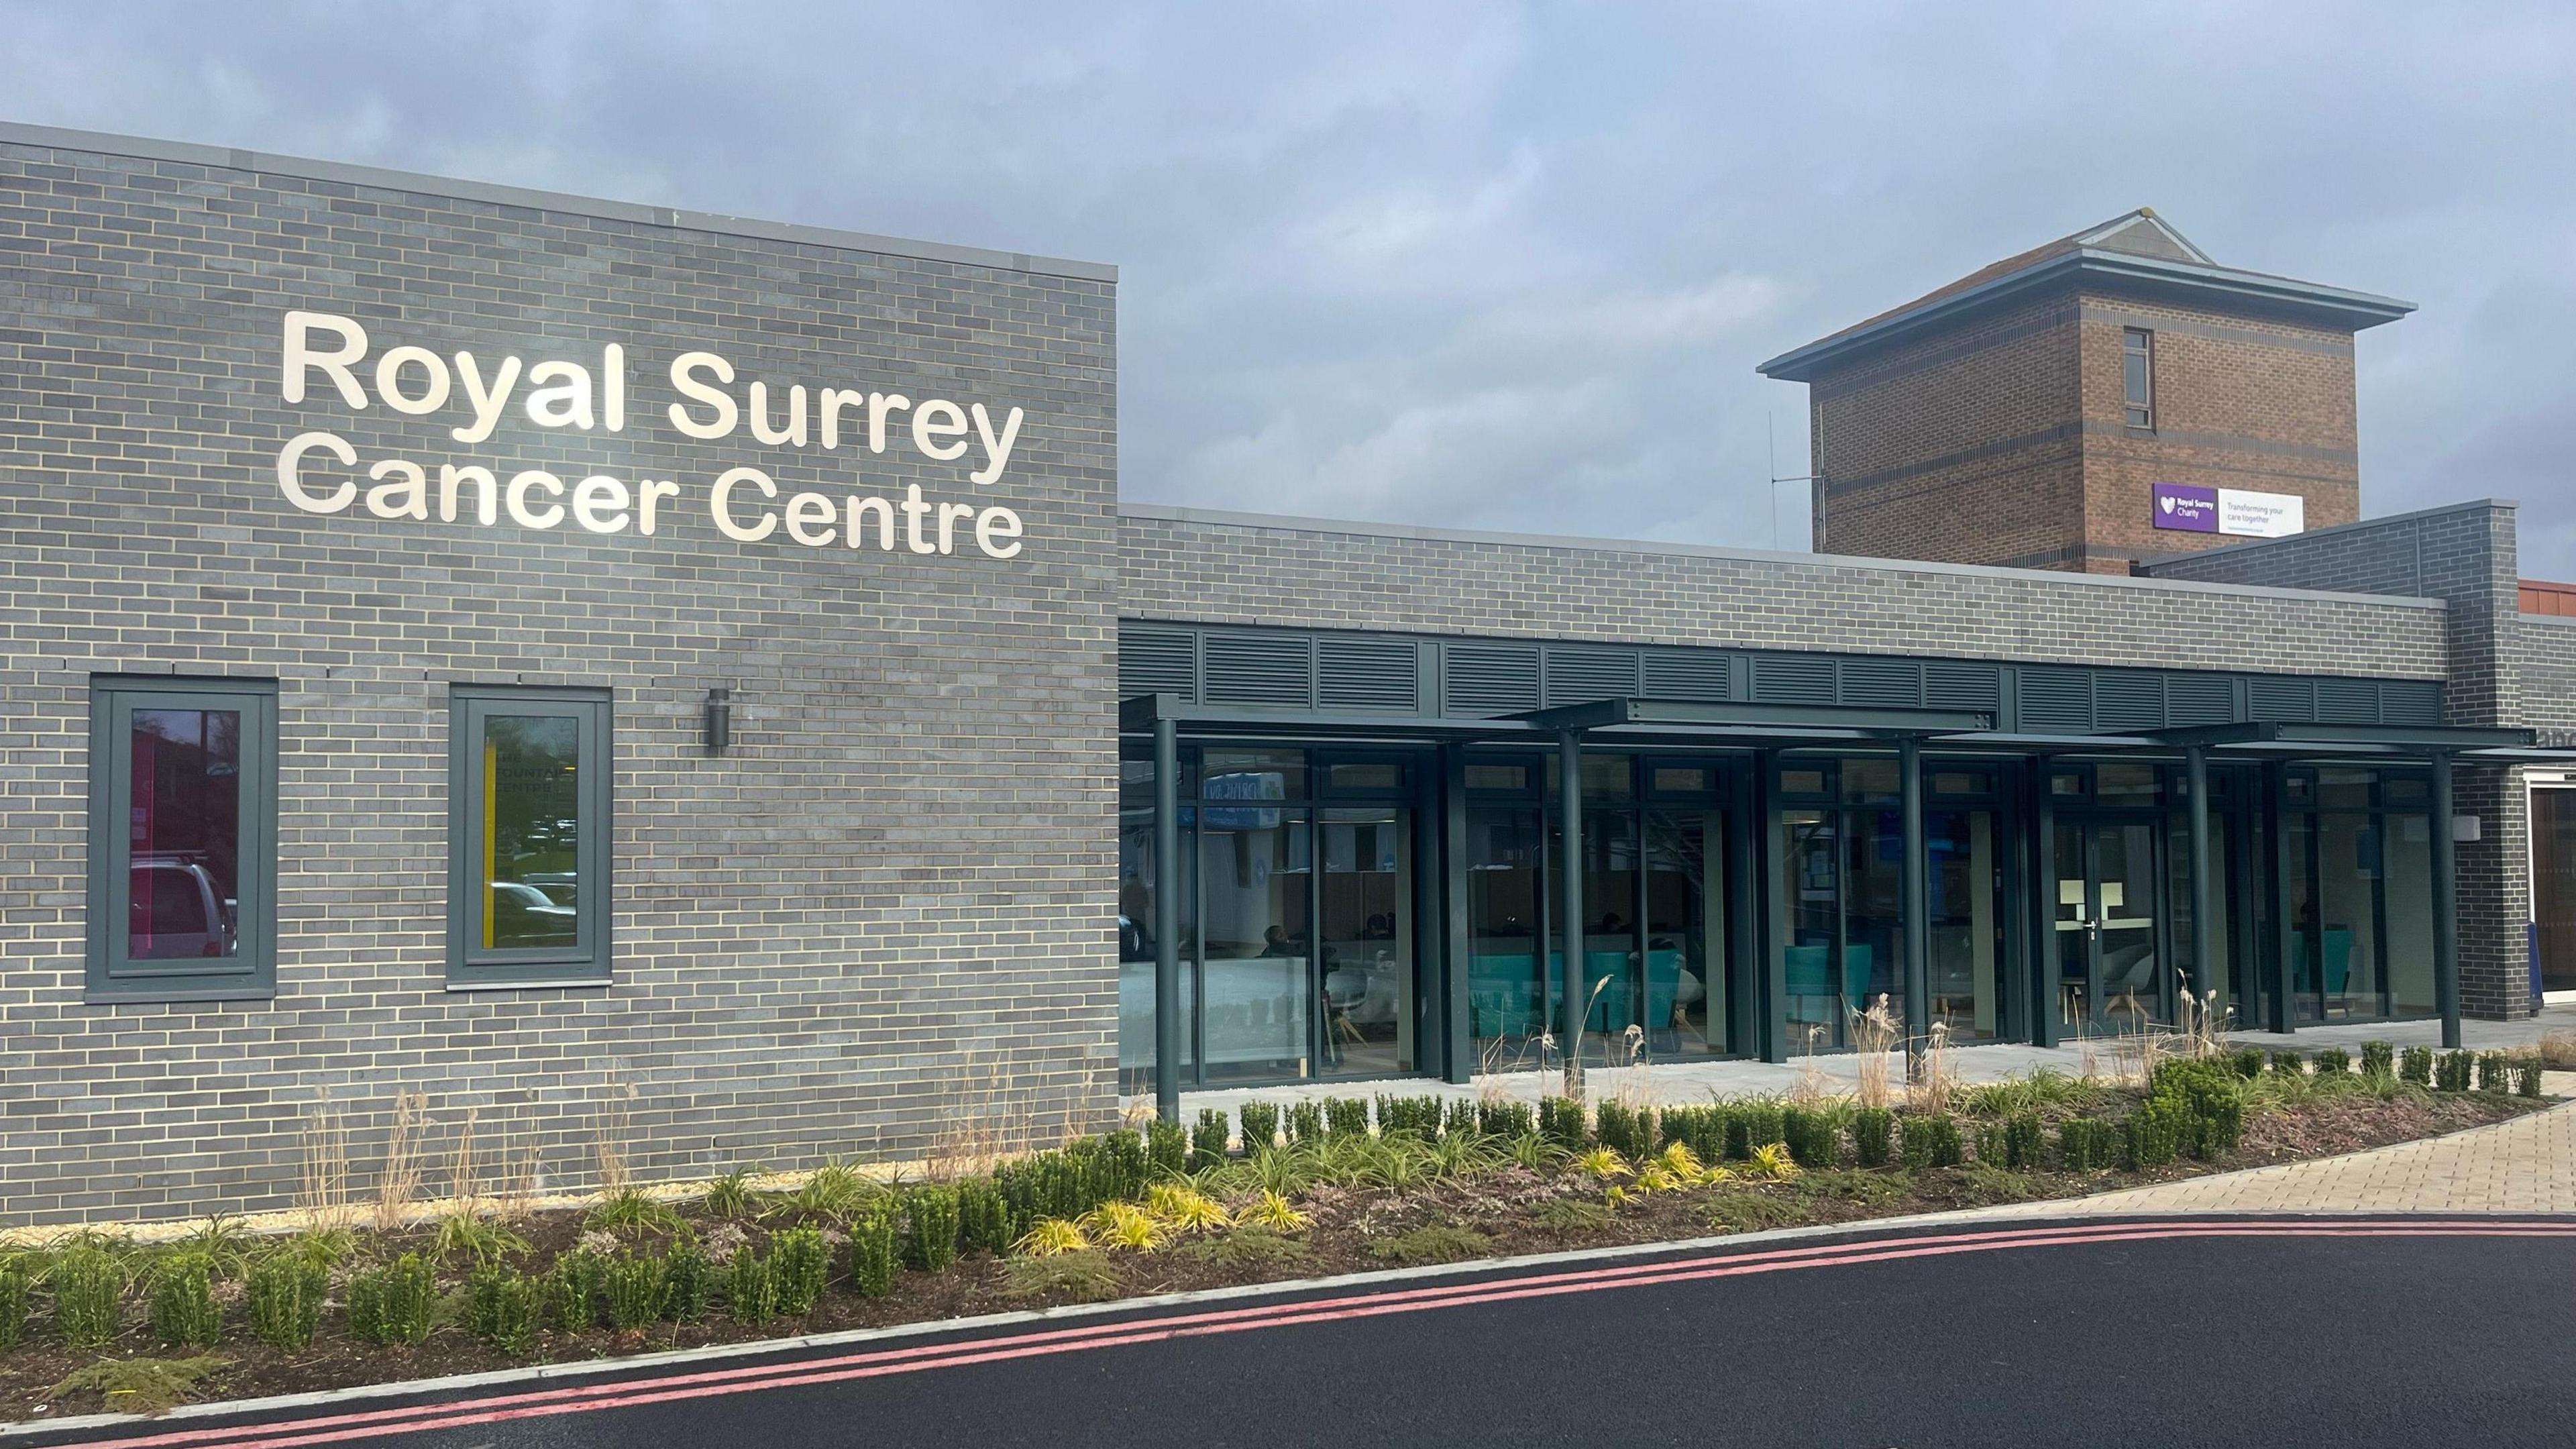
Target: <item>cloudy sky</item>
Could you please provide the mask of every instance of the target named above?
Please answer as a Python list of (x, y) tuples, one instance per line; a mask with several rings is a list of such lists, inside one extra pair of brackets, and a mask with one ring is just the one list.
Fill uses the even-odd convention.
[(2576, 579), (2576, 161), (2576, 6), (1977, 4), (1778, 5), (1350, 5), (453, 3), (0, 3), (0, 111), (6, 118), (263, 149), (712, 210), (1114, 262), (1122, 267), (1123, 492), (1131, 499), (1453, 525), (1805, 547), (1802, 486), (1766, 480), (1806, 472), (1804, 388), (1756, 378), (1756, 362), (2016, 250), (2147, 203), (2222, 261), (2415, 300), (2419, 314), (2360, 338), (2364, 510), (2375, 515), (2481, 494), (2522, 499), (2526, 573)]

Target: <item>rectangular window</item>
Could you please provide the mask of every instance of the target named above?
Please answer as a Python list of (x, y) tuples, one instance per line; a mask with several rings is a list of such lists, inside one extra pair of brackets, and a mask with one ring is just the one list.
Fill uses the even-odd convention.
[(2145, 329), (2129, 328), (2123, 330), (2123, 383), (2127, 426), (2149, 430), (2154, 426), (2153, 332)]
[(610, 702), (604, 691), (456, 686), (451, 695), (449, 989), (607, 984), (610, 976)]
[(196, 1001), (267, 998), (274, 995), (275, 685), (267, 682), (176, 678), (103, 677), (93, 680), (86, 998), (93, 1001)]

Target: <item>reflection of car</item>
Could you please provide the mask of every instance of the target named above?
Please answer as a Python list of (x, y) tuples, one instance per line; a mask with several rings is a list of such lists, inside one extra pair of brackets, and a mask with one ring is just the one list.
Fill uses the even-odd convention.
[(553, 904), (569, 908), (577, 905), (577, 874), (572, 871), (523, 872), (518, 880), (543, 892)]
[(492, 919), (490, 923), (495, 945), (514, 946), (568, 943), (577, 937), (577, 910), (572, 906), (557, 905), (538, 887), (520, 881), (494, 881), (489, 883)]
[(209, 870), (196, 860), (164, 856), (133, 859), (129, 883), (129, 954), (138, 960), (230, 956), (235, 948), (231, 904), (223, 899)]

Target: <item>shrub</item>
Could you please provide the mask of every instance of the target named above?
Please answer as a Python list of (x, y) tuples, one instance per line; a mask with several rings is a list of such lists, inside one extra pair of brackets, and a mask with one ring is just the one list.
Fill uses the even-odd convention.
[(1782, 1114), (1783, 1140), (1793, 1160), (1803, 1167), (1826, 1168), (1834, 1166), (1839, 1155), (1838, 1133), (1832, 1116), (1826, 1112), (1798, 1107), (1787, 1107)]
[(2384, 1083), (2394, 1079), (2394, 1046), (2386, 1041), (2373, 1040), (2363, 1042), (2361, 1050), (2361, 1074), (2375, 1083)]
[(1326, 1122), (1326, 1135), (1341, 1138), (1367, 1136), (1369, 1131), (1369, 1106), (1365, 1099), (1335, 1097), (1326, 1099), (1323, 1104)]
[[(769, 1262), (745, 1246), (736, 1250), (728, 1265), (727, 1305), (730, 1316), (738, 1324), (757, 1326), (768, 1322), (776, 1312), (776, 1287)], [(867, 1217), (882, 1220), (882, 1214), (871, 1213)]]
[(1684, 1144), (1703, 1164), (1714, 1164), (1725, 1156), (1724, 1115), (1716, 1106), (1683, 1106), (1663, 1109), (1659, 1119), (1659, 1127), (1666, 1141)]
[(1308, 1143), (1320, 1140), (1324, 1134), (1324, 1120), (1322, 1103), (1309, 1100), (1290, 1104), (1287, 1116), (1287, 1130), (1292, 1143)]
[(2404, 1049), (2401, 1059), (2400, 1077), (2403, 1081), (2426, 1087), (2432, 1086), (2435, 1053), (2430, 1047), (2411, 1046)]
[(1119, 1130), (1090, 1140), (1097, 1145), (1091, 1189), (1093, 1196), (1089, 1206), (1095, 1207), (1103, 1200), (1131, 1198), (1142, 1192), (1150, 1177), (1150, 1167), (1145, 1139), (1135, 1131)]
[[(778, 1312), (788, 1316), (801, 1316), (811, 1313), (822, 1296), (828, 1281), (831, 1251), (818, 1229), (803, 1227), (779, 1235), (771, 1240), (770, 1269)], [(873, 1215), (890, 1222), (892, 1216), (881, 1208)], [(953, 1238), (949, 1250), (953, 1260)]]
[(1202, 1169), (1221, 1165), (1228, 1159), (1231, 1127), (1226, 1114), (1216, 1109), (1201, 1109), (1191, 1135), (1192, 1167)]
[(149, 1321), (155, 1340), (168, 1347), (211, 1347), (219, 1340), (221, 1317), (212, 1295), (212, 1262), (201, 1253), (182, 1253), (162, 1260), (152, 1271), (149, 1296)]
[(2317, 1050), (2312, 1059), (2312, 1069), (2319, 1076), (2333, 1075), (2337, 1076), (2349, 1074), (2351, 1062), (2350, 1053), (2339, 1047), (2330, 1047)]
[[(931, 1183), (914, 1189), (904, 1199), (907, 1220), (909, 1260), (913, 1266), (931, 1272), (943, 1272), (956, 1262), (960, 1232), (960, 1200), (956, 1187)], [(1180, 1129), (1174, 1128), (1173, 1135), (1178, 1138)]]
[(1569, 1153), (1579, 1153), (1589, 1144), (1583, 1103), (1567, 1098), (1550, 1096), (1542, 1098), (1539, 1104), (1537, 1118), (1539, 1134), (1554, 1145)]
[(894, 1221), (890, 1213), (880, 1210), (862, 1216), (850, 1225), (850, 1278), (857, 1292), (867, 1297), (884, 1297), (892, 1291), (897, 1265)]
[(604, 1265), (595, 1254), (580, 1249), (559, 1256), (541, 1284), (541, 1318), (544, 1326), (559, 1333), (574, 1334), (588, 1331), (597, 1320), (597, 1303), (603, 1283)]
[(2062, 1167), (2068, 1171), (2080, 1172), (2097, 1170), (2110, 1165), (2113, 1132), (2109, 1124), (2096, 1118), (2078, 1117), (2065, 1120), (2059, 1127), (2059, 1154)]
[(1638, 1109), (1618, 1100), (1605, 1100), (1596, 1109), (1594, 1131), (1599, 1142), (1632, 1161), (1641, 1162), (1653, 1154), (1655, 1129), (1652, 1109)]
[(1509, 1099), (1476, 1103), (1477, 1130), (1484, 1135), (1509, 1141), (1531, 1135), (1537, 1131), (1536, 1119), (1529, 1104)]
[(419, 1344), (428, 1337), (437, 1300), (433, 1272), (429, 1262), (416, 1253), (405, 1253), (392, 1264), (352, 1277), (348, 1285), (348, 1316), (353, 1335), (378, 1344)]
[[(958, 1185), (958, 1238), (962, 1249), (984, 1251), (998, 1256), (1007, 1252), (1014, 1237), (1008, 1206), (996, 1184), (990, 1178), (976, 1177), (963, 1180)], [(1226, 1129), (1226, 1120), (1221, 1113), (1211, 1113), (1216, 1119), (1219, 1133)], [(1223, 1149), (1220, 1145), (1217, 1161), (1223, 1161)]]
[(2151, 1075), (2149, 1096), (2150, 1104), (2160, 1101), (2174, 1103), (2172, 1110), (2178, 1113), (2178, 1148), (2204, 1161), (2234, 1150), (2242, 1135), (2243, 1105), (2237, 1074), (2217, 1062), (2205, 1060), (2173, 1060), (2159, 1065)]
[(2470, 1089), (2474, 1058), (2471, 1053), (2464, 1051), (2451, 1051), (2442, 1054), (2437, 1062), (2435, 1084), (2438, 1090), (2449, 1092), (2464, 1092)]
[(2002, 1164), (2006, 1167), (2018, 1171), (2028, 1171), (2040, 1167), (2043, 1156), (2043, 1123), (2037, 1112), (2026, 1111), (2012, 1114), (2004, 1124)]
[(1147, 1126), (1145, 1140), (1146, 1157), (1153, 1174), (1159, 1176), (1179, 1175), (1187, 1170), (1190, 1151), (1190, 1134), (1177, 1123), (1157, 1119)]
[(83, 1350), (101, 1348), (116, 1337), (120, 1325), (122, 1296), (127, 1285), (124, 1269), (114, 1256), (100, 1248), (83, 1246), (64, 1253), (55, 1262), (49, 1275), (57, 1333), (66, 1349)]
[(2271, 1069), (2276, 1075), (2295, 1076), (2304, 1075), (2306, 1068), (2303, 1058), (2294, 1050), (2274, 1050), (2270, 1056)]
[(683, 1239), (673, 1244), (664, 1261), (664, 1311), (673, 1322), (688, 1323), (698, 1321), (706, 1316), (713, 1271), (705, 1252), (694, 1240)]
[(1885, 1167), (1889, 1162), (1894, 1119), (1893, 1113), (1882, 1106), (1857, 1109), (1853, 1116), (1852, 1131), (1856, 1160), (1860, 1166), (1871, 1168)]
[(0, 1353), (14, 1351), (22, 1340), (28, 1307), (29, 1285), (26, 1274), (13, 1267), (0, 1267)]
[(1759, 1100), (1748, 1100), (1720, 1105), (1720, 1110), (1724, 1115), (1724, 1155), (1731, 1160), (1748, 1160), (1760, 1146), (1781, 1140), (1783, 1133), (1781, 1109), (1778, 1103)]
[(1469, 1097), (1453, 1097), (1446, 1101), (1444, 1110), (1443, 1133), (1448, 1136), (1465, 1137), (1482, 1132), (1482, 1119), (1481, 1104)]
[[(634, 1331), (660, 1319), (665, 1301), (667, 1270), (666, 1260), (658, 1255), (639, 1256), (627, 1251), (604, 1265), (603, 1278), (604, 1297), (610, 1326), (620, 1331)], [(814, 1233), (814, 1229), (797, 1229), (798, 1233)]]
[(2514, 1064), (2515, 1092), (2521, 1097), (2536, 1099), (2542, 1096), (2542, 1078), (2543, 1064), (2537, 1057), (2517, 1060)]
[(543, 1287), (539, 1280), (512, 1270), (488, 1268), (477, 1271), (468, 1283), (468, 1329), (476, 1338), (512, 1357), (525, 1357), (533, 1352), (543, 1304)]
[(2249, 1079), (2262, 1075), (2265, 1059), (2262, 1049), (2249, 1047), (2239, 1049), (2231, 1053), (2229, 1058), (2238, 1074)]
[(1963, 1160), (1961, 1134), (1956, 1120), (1947, 1114), (1906, 1115), (1901, 1121), (1902, 1156), (1908, 1170), (1958, 1166)]
[(2153, 1096), (2122, 1121), (2123, 1165), (2133, 1171), (2170, 1164), (2181, 1148), (2189, 1122), (2189, 1110), (2179, 1098)]
[(1242, 1141), (1247, 1155), (1276, 1142), (1279, 1126), (1279, 1112), (1276, 1104), (1265, 1102), (1246, 1102), (1240, 1106), (1239, 1115), (1242, 1126)]
[(2482, 1092), (2504, 1093), (2511, 1090), (2511, 1059), (2507, 1053), (2500, 1051), (2488, 1051), (2477, 1057), (2477, 1089)]

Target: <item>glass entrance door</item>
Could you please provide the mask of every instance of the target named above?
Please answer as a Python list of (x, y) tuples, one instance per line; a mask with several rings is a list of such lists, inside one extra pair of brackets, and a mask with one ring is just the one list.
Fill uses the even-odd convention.
[(2131, 1032), (2167, 1017), (2165, 994), (2169, 974), (2164, 968), (2158, 890), (2157, 827), (2153, 821), (2060, 819), (2053, 848), (2055, 920), (2061, 1026)]

